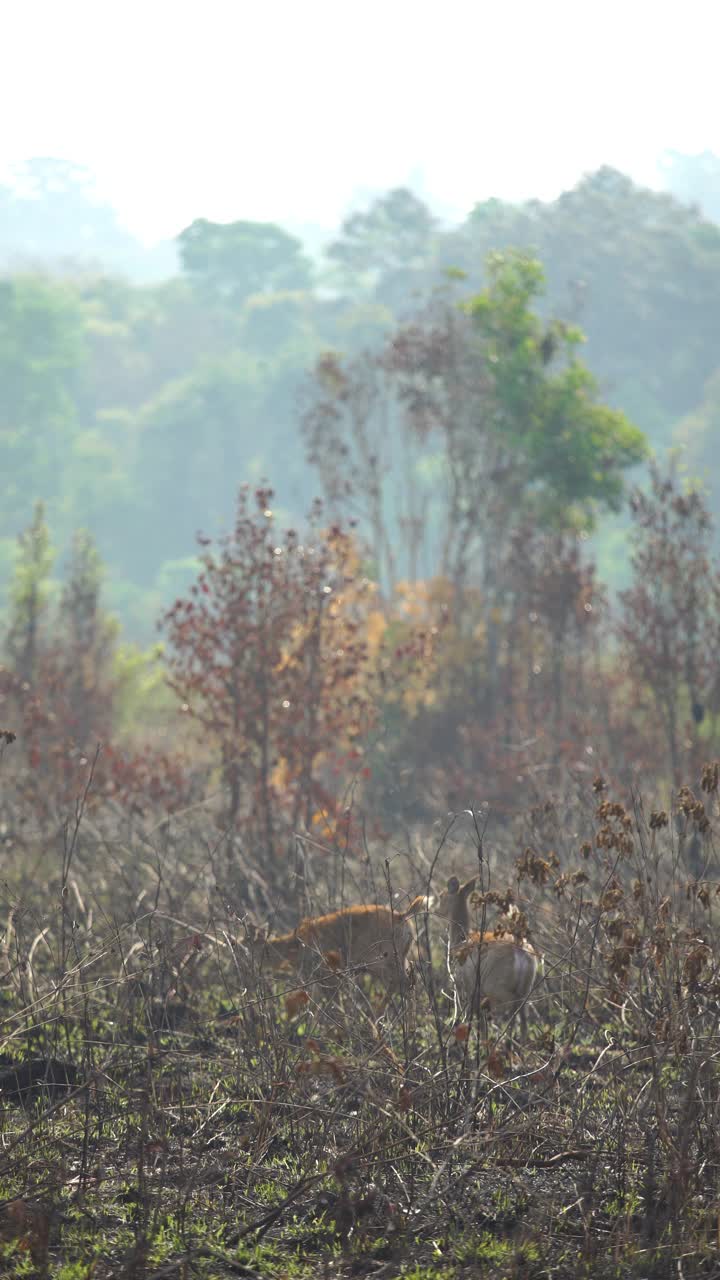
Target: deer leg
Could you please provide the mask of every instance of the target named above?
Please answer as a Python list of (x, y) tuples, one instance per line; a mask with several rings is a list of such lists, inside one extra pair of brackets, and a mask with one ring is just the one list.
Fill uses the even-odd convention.
[(524, 999), (519, 1010), (521, 1037), (523, 1042), (527, 1041), (528, 1032), (527, 1011), (527, 1003)]

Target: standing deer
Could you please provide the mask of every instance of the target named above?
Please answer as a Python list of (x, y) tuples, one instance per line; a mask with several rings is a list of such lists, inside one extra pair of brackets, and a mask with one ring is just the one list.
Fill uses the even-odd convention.
[(519, 1012), (523, 1038), (527, 1033), (526, 1001), (535, 981), (540, 960), (539, 955), (527, 940), (519, 940), (511, 933), (498, 934), (473, 930), (470, 923), (469, 896), (476, 887), (476, 876), (461, 886), (457, 878), (452, 876), (438, 901), (437, 914), (449, 921), (450, 965), (460, 997), (467, 1009), (479, 1009), (484, 1001), (491, 1011), (507, 1018), (511, 1023)]
[(267, 959), (274, 968), (302, 968), (306, 960), (314, 954), (322, 958), (331, 970), (349, 969), (358, 972), (367, 972), (384, 984), (389, 992), (404, 990), (407, 978), (407, 956), (415, 936), (408, 921), (421, 911), (428, 911), (430, 904), (427, 897), (419, 895), (401, 912), (384, 905), (355, 905), (321, 916), (303, 919), (292, 932), (268, 937), (259, 936), (251, 944), (253, 952), (261, 961)]

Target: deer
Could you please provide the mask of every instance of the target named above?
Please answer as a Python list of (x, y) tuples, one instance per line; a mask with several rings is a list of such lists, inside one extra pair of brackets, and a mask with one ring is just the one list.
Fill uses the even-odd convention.
[(526, 1002), (535, 981), (541, 960), (540, 955), (526, 939), (517, 939), (513, 933), (480, 932), (471, 928), (469, 898), (476, 886), (477, 876), (460, 885), (457, 876), (452, 876), (437, 902), (437, 914), (449, 922), (450, 966), (458, 993), (464, 1008), (471, 1010), (486, 1008), (509, 1019), (509, 1029), (519, 1013), (523, 1039), (527, 1034)]
[(415, 936), (409, 922), (418, 913), (429, 910), (432, 900), (421, 894), (414, 899), (404, 911), (378, 904), (349, 906), (328, 914), (303, 919), (293, 931), (273, 936), (256, 935), (251, 942), (251, 951), (257, 959), (268, 961), (272, 968), (301, 969), (313, 954), (320, 957), (331, 971), (349, 970), (368, 973), (386, 987), (388, 993), (404, 990), (408, 979), (407, 957)]

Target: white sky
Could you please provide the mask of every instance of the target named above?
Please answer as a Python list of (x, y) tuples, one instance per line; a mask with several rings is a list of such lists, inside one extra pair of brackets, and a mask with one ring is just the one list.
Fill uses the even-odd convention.
[(719, 0), (492, 0), (201, 0), (4, 0), (0, 8), (0, 171), (31, 156), (55, 156), (87, 165), (130, 229), (147, 241), (175, 234), (198, 215), (218, 219), (246, 218), (337, 226), (358, 188), (386, 189), (422, 172), (425, 199), (461, 214), (488, 195), (550, 198), (605, 162), (649, 184), (657, 184), (657, 159), (664, 149), (720, 151), (720, 98), (718, 87)]

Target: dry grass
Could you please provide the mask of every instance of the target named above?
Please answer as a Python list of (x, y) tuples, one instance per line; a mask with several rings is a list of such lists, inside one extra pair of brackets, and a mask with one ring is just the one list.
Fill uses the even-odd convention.
[[(108, 813), (86, 817), (65, 832), (5, 846), (3, 952), (0, 961), (0, 1259), (0, 1274), (70, 1277), (308, 1276), (513, 1277), (716, 1275), (720, 1233), (719, 999), (713, 792), (700, 815), (687, 800), (677, 822), (612, 804), (599, 792), (562, 809), (539, 806), (493, 838), (490, 869), (470, 824), (465, 832), (418, 833), (400, 849), (388, 846), (361, 860), (308, 850), (301, 885), (285, 870), (284, 909), (272, 927), (291, 927), (301, 915), (367, 900), (405, 906), (415, 894), (443, 886), (451, 873), (479, 875), (478, 927), (489, 927), (512, 897), (526, 914), (546, 968), (533, 993), (529, 1041), (508, 1047), (504, 1026), (457, 1022), (440, 921), (419, 917), (414, 987), (387, 1000), (361, 975), (319, 962), (302, 976), (264, 972), (245, 941), (248, 916), (265, 923), (279, 901), (275, 880), (232, 841), (207, 846), (201, 813), (153, 826)], [(703, 875), (687, 878), (686, 844), (702, 824)]]

